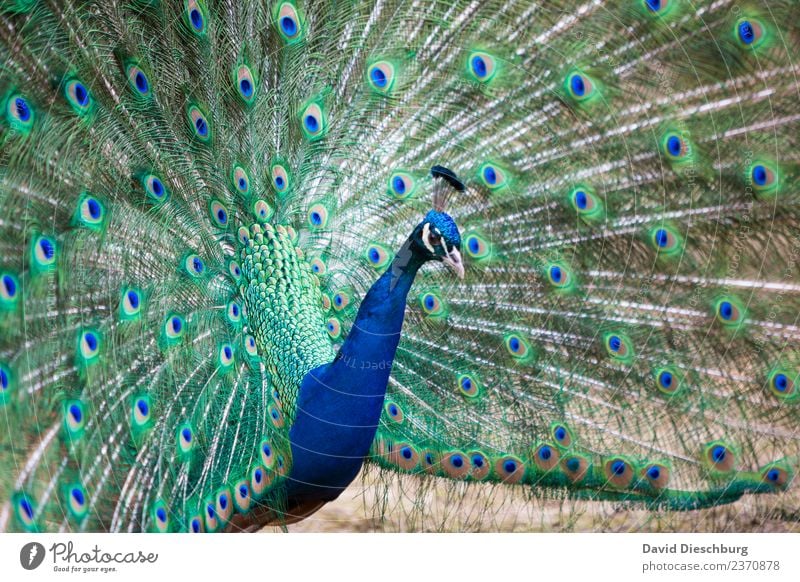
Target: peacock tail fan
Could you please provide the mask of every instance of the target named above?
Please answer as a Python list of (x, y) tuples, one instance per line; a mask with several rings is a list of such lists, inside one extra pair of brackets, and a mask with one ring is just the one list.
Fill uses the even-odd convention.
[[(439, 269), (422, 268), (409, 295), (403, 329), (374, 443), (367, 461), (367, 474), (416, 500), (409, 523), (418, 525), (434, 486), (444, 481), (447, 501), (472, 499), (473, 517), (493, 512), (504, 495), (559, 500), (562, 527), (579, 527), (581, 513), (621, 505), (645, 512), (707, 508), (763, 492), (786, 520), (798, 521), (796, 492), (789, 489), (800, 467), (800, 197), (798, 193), (798, 87), (792, 58), (800, 49), (800, 7), (791, 0), (756, 3), (627, 0), (619, 2), (321, 2), (210, 0), (102, 2), (3, 0), (0, 14), (0, 531), (223, 531), (281, 518), (293, 460), (289, 440), (301, 380), (309, 371), (332, 360), (352, 328), (358, 305), (433, 202), (435, 164), (452, 168), (467, 186), (446, 201), (460, 227), (466, 276), (458, 281)], [(379, 484), (377, 494), (363, 497), (369, 512), (392, 518), (392, 506)]]

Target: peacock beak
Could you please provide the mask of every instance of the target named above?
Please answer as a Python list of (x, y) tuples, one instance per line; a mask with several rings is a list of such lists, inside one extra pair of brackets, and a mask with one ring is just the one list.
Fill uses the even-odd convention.
[(460, 252), (455, 246), (442, 258), (442, 262), (448, 266), (460, 279), (464, 278), (465, 271)]

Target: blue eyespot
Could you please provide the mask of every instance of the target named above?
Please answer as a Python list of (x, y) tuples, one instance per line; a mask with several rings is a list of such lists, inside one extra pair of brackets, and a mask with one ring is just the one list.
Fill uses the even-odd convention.
[(487, 162), (479, 167), (478, 176), (484, 186), (494, 192), (502, 191), (508, 184), (506, 173), (500, 166), (493, 162)]
[(316, 117), (312, 115), (308, 115), (304, 118), (305, 126), (310, 132), (314, 132), (318, 131), (319, 127), (319, 123)]
[(509, 474), (514, 473), (517, 469), (517, 463), (512, 460), (507, 460), (503, 465), (505, 472)]
[(482, 78), (486, 76), (487, 72), (487, 68), (485, 60), (481, 56), (477, 55), (472, 58), (471, 63), (472, 69), (477, 77)]
[(405, 199), (409, 198), (415, 193), (417, 184), (415, 177), (407, 172), (401, 170), (397, 170), (391, 175), (388, 182), (388, 194), (392, 197), (398, 199)]
[(42, 255), (47, 259), (51, 259), (54, 254), (54, 248), (51, 242), (47, 239), (42, 239), (39, 245), (42, 251)]
[(391, 420), (395, 422), (400, 423), (404, 420), (404, 414), (402, 410), (398, 405), (393, 402), (390, 402), (385, 405), (385, 411)]
[(209, 210), (212, 219), (215, 224), (219, 227), (225, 227), (228, 222), (228, 213), (226, 207), (220, 202), (216, 200), (212, 200)]
[(772, 395), (786, 402), (793, 402), (797, 400), (800, 395), (795, 386), (796, 371), (792, 372), (782, 369), (772, 370), (769, 376), (769, 380), (768, 385)]
[(277, 6), (274, 12), (274, 22), (276, 23), (278, 30), (284, 41), (290, 44), (297, 42), (301, 38), (303, 24), (296, 8), (291, 2), (286, 1)]
[(87, 200), (87, 206), (88, 212), (91, 218), (96, 219), (100, 217), (101, 212), (101, 208), (97, 200), (91, 198)]
[(606, 351), (610, 356), (616, 360), (624, 363), (628, 363), (633, 360), (634, 354), (633, 346), (629, 338), (619, 333), (612, 332), (604, 334), (603, 338)]
[(30, 109), (25, 99), (21, 97), (14, 98), (14, 106), (18, 119), (23, 122), (30, 120), (31, 114)]
[(766, 39), (765, 33), (766, 29), (762, 22), (754, 18), (744, 18), (737, 21), (736, 32), (738, 39), (744, 47), (753, 48), (759, 47)]
[(297, 24), (292, 18), (288, 16), (284, 16), (280, 21), (281, 30), (288, 36), (290, 37), (294, 36), (297, 32)]
[(504, 343), (507, 350), (514, 358), (521, 362), (526, 362), (533, 357), (533, 352), (528, 342), (518, 335), (513, 333), (505, 336)]
[(588, 204), (588, 199), (586, 193), (582, 190), (578, 190), (575, 194), (575, 204), (578, 209), (585, 210)]
[(162, 180), (154, 174), (147, 174), (141, 177), (142, 184), (148, 197), (152, 201), (157, 204), (163, 203), (167, 198), (168, 192)]
[(489, 83), (495, 76), (498, 70), (497, 61), (493, 56), (488, 53), (481, 51), (470, 52), (467, 61), (467, 70), (468, 76), (481, 83)]
[(570, 86), (573, 92), (576, 96), (580, 97), (584, 96), (586, 89), (584, 81), (580, 74), (574, 74), (570, 79)]
[(30, 110), (28, 106), (26, 101), (21, 97), (17, 97), (14, 102), (16, 111), (18, 116), (21, 121), (25, 122), (29, 120), (31, 115)]
[(612, 458), (604, 463), (604, 473), (610, 484), (616, 487), (625, 487), (629, 486), (634, 476), (634, 471), (632, 465), (622, 458)]
[(326, 129), (324, 113), (321, 104), (312, 102), (305, 107), (302, 113), (302, 125), (305, 137), (311, 141), (321, 138), (324, 134)]
[(670, 136), (667, 141), (667, 149), (670, 154), (675, 157), (680, 156), (682, 148), (682, 143), (680, 139), (676, 136)]
[(187, 110), (188, 121), (196, 138), (203, 142), (209, 142), (211, 138), (211, 127), (207, 115), (196, 105), (190, 105)]
[(79, 83), (76, 83), (75, 90), (76, 101), (77, 101), (79, 105), (84, 106), (88, 103), (88, 93), (83, 85)]
[(375, 86), (379, 88), (385, 88), (387, 82), (387, 78), (385, 73), (379, 68), (375, 67), (370, 72), (370, 77)]
[(0, 298), (9, 301), (13, 301), (17, 295), (17, 282), (15, 278), (8, 274), (4, 274), (0, 280), (2, 283), (2, 288), (0, 288)]
[(647, 471), (647, 475), (650, 479), (654, 480), (658, 480), (661, 475), (661, 469), (657, 466), (653, 466)]
[(458, 376), (458, 387), (462, 395), (471, 398), (478, 396), (480, 388), (480, 385), (477, 379), (470, 375), (465, 375)]
[(378, 243), (374, 243), (369, 245), (365, 253), (365, 255), (371, 266), (377, 269), (386, 266), (391, 261), (392, 256), (388, 250)]
[(681, 164), (691, 159), (691, 155), (692, 147), (690, 141), (680, 133), (676, 131), (668, 131), (662, 137), (660, 143), (661, 151), (671, 163)]
[(575, 101), (579, 103), (587, 102), (594, 97), (598, 93), (593, 80), (587, 75), (578, 71), (574, 71), (567, 76), (564, 82), (564, 86), (569, 96)]
[(130, 64), (126, 66), (126, 74), (130, 88), (131, 86), (139, 96), (144, 97), (149, 96), (151, 88), (147, 74), (136, 64)]
[(755, 184), (759, 186), (763, 186), (767, 184), (768, 174), (767, 169), (762, 165), (759, 164), (753, 167), (752, 173), (752, 177)]
[(395, 81), (395, 65), (390, 61), (382, 60), (372, 63), (367, 70), (367, 78), (369, 86), (376, 92), (385, 95), (390, 93), (393, 88)]
[(135, 85), (138, 91), (143, 94), (148, 92), (149, 84), (147, 78), (142, 71), (138, 71), (135, 76)]
[(64, 93), (67, 100), (75, 111), (81, 115), (87, 112), (91, 101), (89, 92), (85, 85), (76, 79), (73, 79), (66, 82), (64, 86)]
[(85, 330), (79, 333), (78, 338), (78, 354), (84, 365), (88, 365), (94, 362), (99, 355), (100, 347), (100, 336), (94, 331)]
[(204, 34), (207, 27), (206, 16), (207, 12), (201, 0), (185, 0), (184, 7), (184, 15), (187, 24), (192, 32), (197, 35), (200, 36)]
[(185, 320), (180, 315), (172, 314), (167, 316), (163, 325), (163, 333), (168, 346), (177, 344), (183, 336), (186, 325)]

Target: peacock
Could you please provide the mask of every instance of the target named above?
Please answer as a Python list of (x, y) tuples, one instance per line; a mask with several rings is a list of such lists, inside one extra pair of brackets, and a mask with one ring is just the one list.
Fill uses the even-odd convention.
[(512, 491), (571, 503), (576, 500), (653, 512), (703, 510), (761, 494), (789, 520), (797, 520), (793, 480), (800, 466), (800, 196), (798, 192), (800, 8), (793, 0), (390, 1), (386, 0), (1, 0), (0, 10), (0, 531), (225, 532), (289, 526), (334, 503), (364, 470), (403, 486), (456, 482), (460, 491)]

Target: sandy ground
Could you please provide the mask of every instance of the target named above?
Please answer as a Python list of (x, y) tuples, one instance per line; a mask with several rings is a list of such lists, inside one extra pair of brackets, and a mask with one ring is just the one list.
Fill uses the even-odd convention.
[[(302, 522), (287, 527), (290, 532), (620, 532), (800, 532), (800, 495), (797, 491), (779, 495), (746, 496), (734, 504), (705, 510), (682, 512), (650, 511), (622, 506), (618, 503), (564, 500), (532, 497), (519, 487), (485, 487), (434, 479), (422, 483), (411, 477), (384, 477), (376, 471), (363, 473), (339, 498)], [(276, 528), (266, 528), (262, 531), (281, 531)]]

